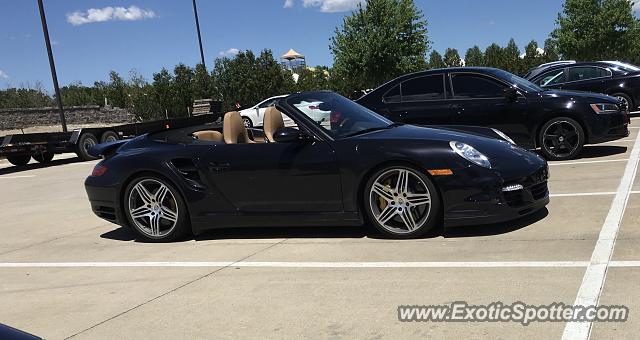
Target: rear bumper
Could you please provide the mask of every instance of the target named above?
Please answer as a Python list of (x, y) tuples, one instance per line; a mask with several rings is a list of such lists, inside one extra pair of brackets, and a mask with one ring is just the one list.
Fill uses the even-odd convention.
[(125, 218), (122, 214), (122, 211), (119, 207), (119, 203), (117, 199), (116, 189), (112, 187), (106, 187), (96, 186), (91, 184), (91, 176), (85, 182), (85, 189), (93, 212), (99, 217), (110, 222), (121, 225), (124, 225)]

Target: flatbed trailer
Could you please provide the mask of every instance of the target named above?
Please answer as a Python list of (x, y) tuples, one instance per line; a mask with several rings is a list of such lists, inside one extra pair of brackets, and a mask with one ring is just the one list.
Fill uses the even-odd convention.
[(0, 137), (0, 158), (4, 157), (12, 164), (16, 166), (25, 166), (32, 158), (41, 163), (49, 163), (55, 154), (75, 152), (81, 160), (91, 160), (96, 158), (89, 154), (89, 149), (96, 144), (131, 138), (144, 134), (172, 128), (181, 128), (215, 122), (221, 119), (221, 115), (217, 113), (209, 113), (189, 117), (158, 120), (138, 123), (134, 123), (111, 126), (76, 129), (70, 132), (59, 132), (37, 133), (17, 134)]

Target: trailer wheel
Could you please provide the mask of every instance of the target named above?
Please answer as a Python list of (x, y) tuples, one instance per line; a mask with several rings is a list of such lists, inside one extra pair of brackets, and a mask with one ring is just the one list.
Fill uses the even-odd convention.
[(40, 153), (37, 153), (32, 156), (34, 160), (35, 160), (40, 163), (44, 163), (43, 164), (51, 162), (54, 156), (54, 154), (50, 152), (44, 152)]
[(17, 166), (24, 166), (28, 164), (32, 156), (28, 155), (9, 155), (8, 154), (7, 159), (12, 165)]
[(108, 131), (107, 131), (102, 134), (100, 142), (102, 143), (113, 142), (119, 140), (119, 137), (116, 132), (110, 130)]
[(91, 133), (87, 132), (82, 134), (79, 139), (77, 145), (76, 144), (77, 149), (76, 153), (81, 160), (85, 161), (97, 159), (97, 158), (89, 154), (89, 150), (98, 143), (98, 141), (95, 135)]

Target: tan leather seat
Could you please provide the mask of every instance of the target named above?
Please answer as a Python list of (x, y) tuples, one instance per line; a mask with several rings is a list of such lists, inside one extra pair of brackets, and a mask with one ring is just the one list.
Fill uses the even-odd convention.
[(201, 131), (193, 132), (193, 136), (198, 139), (201, 140), (220, 142), (224, 141), (223, 140), (223, 134), (217, 131), (211, 130), (205, 130)]
[(255, 143), (249, 137), (239, 112), (235, 111), (225, 113), (223, 121), (223, 139), (226, 144)]
[(274, 107), (268, 107), (265, 112), (263, 121), (264, 131), (266, 137), (269, 142), (276, 142), (273, 136), (277, 130), (285, 127), (284, 121), (281, 112)]

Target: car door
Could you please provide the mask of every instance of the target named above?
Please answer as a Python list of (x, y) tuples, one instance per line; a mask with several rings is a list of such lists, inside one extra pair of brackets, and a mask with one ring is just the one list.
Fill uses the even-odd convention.
[(452, 92), (451, 106), (455, 109), (454, 124), (484, 126), (498, 129), (505, 133), (519, 144), (525, 145), (529, 144), (532, 138), (527, 117), (528, 107), (526, 97), (517, 91), (516, 97), (506, 97), (504, 92), (510, 85), (488, 75), (466, 72), (450, 73), (451, 92)]
[(270, 212), (292, 213), (311, 212), (335, 212), (343, 210), (340, 179), (334, 150), (328, 142), (316, 139), (306, 142), (276, 143), (226, 144), (213, 146), (210, 152), (203, 156), (201, 160), (211, 182), (239, 212), (247, 213)]
[(452, 120), (451, 110), (447, 101), (445, 90), (444, 74), (420, 75), (402, 82), (393, 87), (383, 95), (383, 101), (387, 112), (386, 116), (394, 121), (420, 125), (451, 124)]
[(569, 67), (567, 71), (567, 80), (563, 87), (565, 89), (585, 91), (600, 93), (603, 92), (606, 86), (605, 81), (609, 80), (612, 75), (611, 71), (606, 68), (594, 66), (577, 66), (573, 67)]

